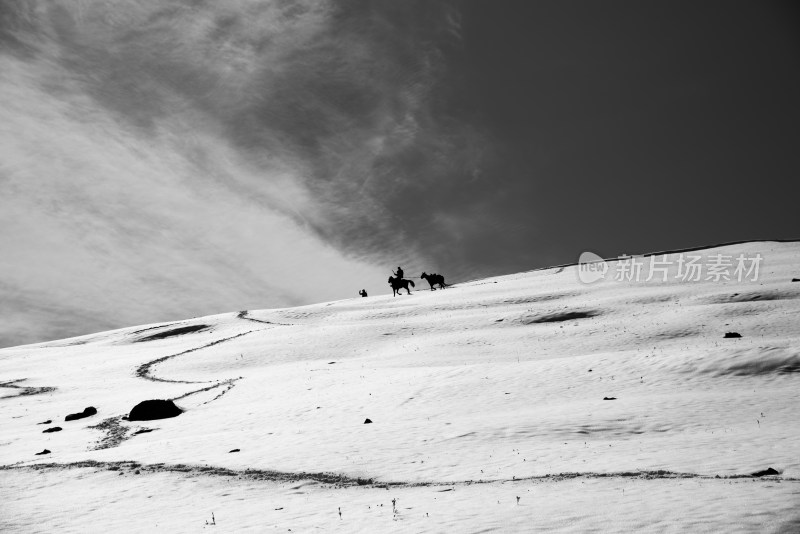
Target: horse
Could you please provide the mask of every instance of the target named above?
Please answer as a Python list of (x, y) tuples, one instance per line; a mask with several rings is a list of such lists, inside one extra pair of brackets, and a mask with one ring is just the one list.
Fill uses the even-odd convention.
[(409, 288), (409, 284), (413, 287), (415, 287), (413, 280), (401, 279), (390, 276), (388, 282), (391, 286), (393, 290), (393, 297), (400, 293), (400, 289), (405, 288), (410, 296), (411, 293)]
[(440, 288), (444, 288), (450, 285), (444, 282), (444, 276), (437, 274), (427, 274), (423, 272), (420, 277), (427, 280), (430, 285), (431, 291), (436, 290), (435, 285), (439, 285)]

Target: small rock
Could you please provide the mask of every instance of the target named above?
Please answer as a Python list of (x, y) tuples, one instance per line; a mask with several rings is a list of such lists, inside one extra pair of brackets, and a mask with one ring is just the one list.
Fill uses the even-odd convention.
[(371, 424), (372, 422), (372, 420), (368, 418), (366, 418), (363, 424)]
[(740, 338), (742, 337), (739, 333), (735, 332), (726, 332), (724, 336), (724, 338)]
[(45, 425), (53, 423), (52, 422), (52, 420), (49, 420), (42, 422), (36, 424), (42, 425)]
[(62, 430), (62, 428), (57, 426), (56, 427), (52, 427), (44, 430), (43, 433), (47, 433), (58, 432)]
[(604, 397), (603, 400), (617, 400), (616, 397)]
[(779, 475), (780, 473), (776, 470), (770, 467), (767, 469), (755, 472), (751, 474), (751, 476), (756, 477), (768, 476), (773, 475)]
[(65, 417), (65, 421), (70, 421), (77, 420), (91, 416), (96, 414), (97, 412), (96, 408), (90, 406), (84, 409), (83, 412), (70, 414)]
[(230, 453), (240, 452), (240, 449), (236, 448), (237, 449), (233, 449), (228, 452)]
[(50, 454), (51, 452), (50, 450), (46, 449), (44, 449), (44, 450), (38, 453), (35, 453), (35, 455), (41, 455)]
[(133, 433), (133, 435), (135, 435), (152, 432), (155, 429), (140, 429)]

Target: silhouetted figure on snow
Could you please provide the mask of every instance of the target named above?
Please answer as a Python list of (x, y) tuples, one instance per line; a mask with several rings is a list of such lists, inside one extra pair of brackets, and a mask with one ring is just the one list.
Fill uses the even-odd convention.
[(392, 286), (393, 292), (393, 297), (400, 293), (400, 289), (405, 288), (410, 296), (411, 293), (409, 287), (409, 283), (413, 288), (415, 285), (413, 281), (393, 277), (389, 276), (388, 283)]
[(444, 281), (443, 275), (432, 273), (434, 274), (428, 274), (424, 272), (419, 277), (427, 280), (430, 286), (431, 290), (435, 290), (434, 285), (438, 285), (440, 289), (449, 286)]
[(359, 295), (362, 297), (366, 297), (368, 296), (366, 291), (367, 290), (363, 289), (359, 291)]
[(397, 272), (394, 272), (393, 270), (393, 275), (395, 275), (397, 279), (403, 279), (404, 275), (404, 273), (403, 269), (399, 266), (398, 265)]

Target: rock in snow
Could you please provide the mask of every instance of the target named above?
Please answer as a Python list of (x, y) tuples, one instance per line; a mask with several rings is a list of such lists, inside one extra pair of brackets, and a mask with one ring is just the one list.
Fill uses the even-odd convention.
[(767, 469), (755, 472), (750, 475), (754, 477), (759, 477), (773, 475), (779, 475), (780, 473), (776, 470), (770, 467)]
[(130, 412), (129, 417), (129, 421), (141, 421), (162, 419), (175, 417), (184, 412), (170, 400), (154, 399), (156, 400), (145, 400), (136, 405)]
[(65, 421), (70, 421), (77, 420), (91, 416), (96, 414), (97, 412), (96, 408), (90, 406), (85, 408), (82, 412), (70, 414), (65, 417)]

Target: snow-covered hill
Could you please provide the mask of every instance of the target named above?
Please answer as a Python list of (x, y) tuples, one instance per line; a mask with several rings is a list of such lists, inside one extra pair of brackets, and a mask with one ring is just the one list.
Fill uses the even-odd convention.
[[(159, 325), (148, 325), (0, 351), (0, 530), (21, 532), (84, 531), (348, 531), (472, 532), (492, 530), (643, 531), (798, 531), (800, 525), (800, 289), (800, 243), (757, 242), (642, 258), (639, 280), (620, 262), (609, 262), (605, 280), (581, 283), (576, 265), (457, 284), (444, 290), (345, 300), (295, 308), (230, 313)], [(138, 402), (149, 399), (171, 399), (186, 411), (176, 418), (136, 422), (123, 419)], [(689, 255), (705, 269), (696, 281), (685, 275)], [(98, 414), (70, 422), (63, 419), (92, 405)], [(734, 271), (742, 257), (751, 272)], [(770, 467), (779, 475), (751, 476)], [(719, 277), (721, 257), (731, 264)]]

